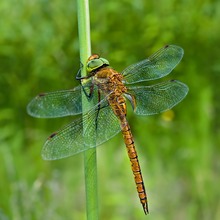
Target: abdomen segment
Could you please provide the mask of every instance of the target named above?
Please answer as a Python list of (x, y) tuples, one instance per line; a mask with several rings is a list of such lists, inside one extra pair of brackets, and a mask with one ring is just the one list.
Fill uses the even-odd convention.
[(135, 149), (133, 137), (131, 133), (130, 127), (125, 117), (124, 121), (121, 122), (122, 128), (122, 132), (124, 139), (125, 144), (127, 149), (128, 154), (131, 164), (133, 174), (137, 189), (138, 194), (140, 199), (140, 201), (143, 207), (145, 214), (149, 213), (148, 208), (147, 196), (144, 185), (143, 178), (141, 172), (140, 164), (139, 163), (137, 154)]

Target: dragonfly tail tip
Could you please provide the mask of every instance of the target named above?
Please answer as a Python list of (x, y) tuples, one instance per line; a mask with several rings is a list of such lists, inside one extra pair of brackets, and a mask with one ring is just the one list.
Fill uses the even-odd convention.
[(146, 203), (141, 205), (143, 205), (143, 208), (145, 215), (149, 214), (148, 204)]

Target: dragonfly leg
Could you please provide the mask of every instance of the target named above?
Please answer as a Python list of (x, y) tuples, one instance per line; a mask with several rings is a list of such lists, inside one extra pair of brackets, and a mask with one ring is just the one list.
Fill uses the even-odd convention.
[(95, 121), (96, 126), (96, 130), (97, 130), (98, 122), (98, 118), (101, 107), (100, 103), (101, 99), (100, 101), (101, 97), (100, 91), (98, 91), (98, 109)]
[(83, 67), (83, 63), (81, 61), (80, 63), (80, 67), (79, 71), (78, 71), (76, 76), (76, 80), (80, 80), (84, 77), (81, 77), (81, 71)]
[(75, 80), (79, 80), (88, 79), (93, 76), (94, 76), (95, 72), (94, 74), (93, 72), (87, 75), (82, 77), (81, 75), (82, 67), (83, 69), (83, 65), (80, 61), (80, 68), (77, 73), (75, 78), (77, 79)]
[(132, 108), (135, 112), (136, 106), (136, 100), (134, 96), (128, 93), (126, 93), (124, 94), (127, 99), (128, 99), (132, 106)]
[[(81, 85), (84, 93), (86, 96), (89, 102), (90, 101), (91, 101), (93, 97), (94, 91), (94, 86), (92, 83), (90, 87), (89, 85), (89, 89), (88, 86)], [(89, 90), (88, 92), (86, 89), (87, 87)]]

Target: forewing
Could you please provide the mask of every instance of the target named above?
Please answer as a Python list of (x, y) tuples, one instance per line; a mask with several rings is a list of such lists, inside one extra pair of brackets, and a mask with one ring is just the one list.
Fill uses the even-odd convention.
[(106, 101), (103, 101), (97, 105), (95, 111), (94, 109), (85, 114), (84, 114), (83, 118), (79, 118), (75, 120), (71, 123), (59, 131), (51, 135), (47, 140), (44, 146), (42, 151), (42, 155), (43, 159), (48, 160), (54, 160), (63, 158), (71, 156), (84, 151), (90, 148), (95, 147), (105, 142), (118, 133), (121, 129), (117, 118), (114, 114), (110, 107), (108, 106)]
[(184, 52), (182, 48), (178, 46), (174, 45), (167, 45), (159, 50), (147, 59), (144, 60), (138, 63), (131, 65), (125, 69), (122, 73), (124, 75), (125, 83), (130, 84), (139, 82), (144, 81), (154, 80), (165, 76), (169, 74), (176, 66), (179, 63), (183, 56)]
[(78, 86), (73, 89), (69, 90), (57, 91), (48, 93), (44, 93), (40, 94), (33, 99), (31, 101), (28, 105), (27, 107), (27, 111), (31, 116), (41, 118), (51, 118), (60, 117), (79, 114), (82, 112), (81, 95), (81, 86)]
[[(27, 109), (28, 114), (29, 114), (34, 117), (43, 118), (52, 118), (61, 117), (80, 114), (82, 113), (82, 86), (78, 86), (70, 90), (66, 90), (58, 91), (47, 93), (42, 93), (37, 96), (28, 104)], [(93, 105), (98, 103), (103, 99), (106, 97), (103, 95), (99, 95), (98, 88), (98, 87), (94, 85), (94, 86), (88, 83), (88, 84), (83, 85), (83, 89), (86, 94), (88, 102), (92, 101)]]
[(179, 81), (175, 80), (170, 80), (172, 81), (169, 81), (150, 86), (130, 87), (128, 92), (132, 95), (134, 95), (136, 102), (136, 107), (133, 111), (138, 115), (150, 115), (160, 113), (172, 108), (180, 102), (187, 95), (188, 91), (188, 86), (183, 83)]

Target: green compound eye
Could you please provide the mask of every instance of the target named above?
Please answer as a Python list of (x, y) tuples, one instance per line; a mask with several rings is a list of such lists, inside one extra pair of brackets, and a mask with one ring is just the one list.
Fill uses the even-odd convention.
[(87, 72), (89, 73), (95, 70), (104, 65), (109, 65), (109, 61), (103, 58), (96, 58), (98, 59), (93, 59), (89, 61), (88, 60), (87, 67)]
[(107, 59), (103, 58), (99, 58), (103, 63), (104, 64), (109, 65), (109, 61)]

